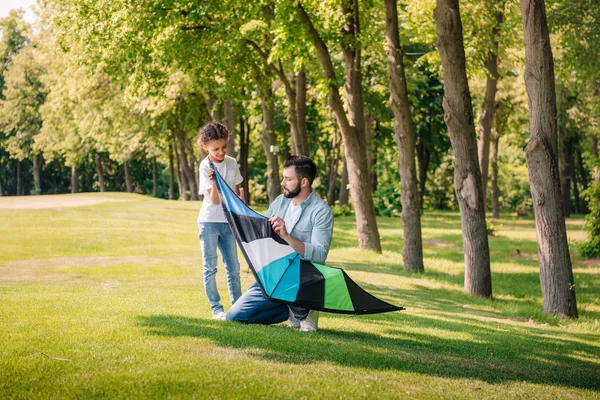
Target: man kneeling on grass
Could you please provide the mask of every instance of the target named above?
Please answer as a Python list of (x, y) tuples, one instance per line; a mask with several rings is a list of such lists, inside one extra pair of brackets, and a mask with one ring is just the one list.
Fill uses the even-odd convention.
[[(275, 232), (284, 240), (305, 260), (321, 264), (325, 262), (332, 239), (333, 227), (333, 214), (328, 205), (313, 192), (312, 184), (316, 176), (317, 170), (315, 163), (307, 156), (290, 156), (284, 163), (282, 186), (283, 192), (270, 206), (266, 214)], [(226, 315), (226, 320), (250, 324), (274, 324), (282, 322), (289, 318), (289, 326), (304, 331), (316, 331), (318, 326), (318, 311), (273, 302), (264, 297), (258, 283), (254, 283), (235, 303)]]

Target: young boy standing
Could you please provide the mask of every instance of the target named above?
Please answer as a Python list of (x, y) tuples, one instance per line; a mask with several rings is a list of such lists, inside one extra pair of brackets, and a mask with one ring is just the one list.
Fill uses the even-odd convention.
[(200, 162), (199, 173), (199, 194), (204, 195), (204, 200), (197, 219), (203, 259), (203, 275), (205, 290), (211, 308), (213, 319), (220, 320), (225, 320), (224, 308), (221, 304), (216, 282), (217, 264), (217, 247), (222, 256), (226, 271), (230, 300), (233, 305), (241, 295), (240, 268), (237, 256), (237, 248), (235, 239), (226, 219), (219, 199), (214, 176), (214, 170), (210, 167), (209, 160), (213, 162), (216, 168), (226, 183), (242, 198), (243, 192), (239, 185), (243, 180), (235, 159), (227, 155), (227, 145), (229, 134), (225, 126), (219, 123), (209, 123), (200, 129), (197, 141), (198, 146), (209, 154)]

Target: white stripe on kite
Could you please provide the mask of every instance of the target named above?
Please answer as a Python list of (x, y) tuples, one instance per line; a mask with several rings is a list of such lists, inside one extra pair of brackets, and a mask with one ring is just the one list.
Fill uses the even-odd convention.
[(295, 253), (293, 249), (288, 245), (284, 245), (277, 242), (270, 238), (256, 239), (249, 243), (243, 242), (242, 243), (247, 254), (250, 259), (254, 268), (257, 273), (265, 266), (272, 262)]

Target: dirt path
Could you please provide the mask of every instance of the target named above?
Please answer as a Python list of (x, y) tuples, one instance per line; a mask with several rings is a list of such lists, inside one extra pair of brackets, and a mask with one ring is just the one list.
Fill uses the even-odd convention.
[(127, 201), (108, 197), (94, 196), (89, 196), (78, 194), (74, 195), (70, 194), (65, 194), (63, 195), (52, 195), (30, 196), (20, 196), (0, 197), (0, 209), (40, 209), (49, 208), (72, 207), (100, 204), (106, 202), (116, 202)]

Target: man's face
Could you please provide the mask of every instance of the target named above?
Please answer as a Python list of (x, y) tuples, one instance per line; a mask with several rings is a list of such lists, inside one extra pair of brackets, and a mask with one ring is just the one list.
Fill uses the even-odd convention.
[(283, 178), (282, 183), (283, 193), (286, 198), (292, 198), (297, 197), (301, 190), (301, 181), (299, 177), (296, 173), (295, 167), (291, 167), (284, 168), (283, 173)]

